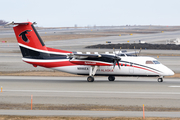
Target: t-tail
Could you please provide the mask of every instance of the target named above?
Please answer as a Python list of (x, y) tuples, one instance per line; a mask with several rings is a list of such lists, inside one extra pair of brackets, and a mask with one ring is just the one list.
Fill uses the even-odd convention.
[(23, 58), (40, 59), (46, 59), (59, 56), (60, 55), (65, 55), (71, 53), (73, 53), (72, 52), (50, 48), (46, 47), (40, 36), (36, 30), (33, 24), (35, 24), (30, 22), (20, 23), (14, 23), (14, 22), (10, 24), (16, 25), (18, 26), (13, 27), (18, 43), (23, 56)]
[(73, 64), (69, 62), (69, 59), (67, 59), (67, 55), (72, 53), (72, 52), (46, 47), (44, 43), (33, 25), (34, 23), (29, 22), (21, 23), (17, 23), (11, 22), (13, 23), (9, 23), (9, 25), (15, 25), (17, 26), (13, 27), (15, 33), (20, 49), (22, 53), (23, 58), (22, 59), (23, 61), (33, 65), (35, 67), (40, 66), (55, 69), (55, 68), (65, 66), (71, 65)]

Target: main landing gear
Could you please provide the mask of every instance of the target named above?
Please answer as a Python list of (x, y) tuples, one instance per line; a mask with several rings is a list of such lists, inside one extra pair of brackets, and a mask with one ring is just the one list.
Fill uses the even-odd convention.
[(163, 77), (161, 77), (156, 80), (159, 82), (163, 82)]
[[(89, 73), (89, 77), (87, 77), (87, 81), (90, 82), (94, 82), (94, 76), (98, 68), (98, 66), (91, 66), (90, 69)], [(115, 80), (115, 76), (109, 76), (108, 79), (110, 81), (114, 81)]]
[(115, 80), (115, 76), (109, 76), (108, 79), (110, 81), (114, 81)]
[(87, 79), (88, 82), (94, 82), (94, 77), (93, 76), (89, 76)]
[(94, 82), (94, 76), (98, 68), (98, 66), (91, 66), (90, 69), (89, 73), (89, 77), (87, 79), (88, 82)]
[[(88, 82), (94, 82), (94, 76), (89, 76), (87, 79)], [(115, 76), (109, 76), (108, 79), (110, 81), (114, 81), (115, 80)]]

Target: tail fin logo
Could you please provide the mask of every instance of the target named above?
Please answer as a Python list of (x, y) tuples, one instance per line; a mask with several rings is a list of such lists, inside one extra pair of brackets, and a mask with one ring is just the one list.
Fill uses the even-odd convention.
[(19, 34), (19, 38), (21, 36), (23, 41), (25, 42), (29, 42), (28, 38), (27, 38), (26, 34), (29, 34), (27, 33), (33, 30), (26, 30), (22, 32)]

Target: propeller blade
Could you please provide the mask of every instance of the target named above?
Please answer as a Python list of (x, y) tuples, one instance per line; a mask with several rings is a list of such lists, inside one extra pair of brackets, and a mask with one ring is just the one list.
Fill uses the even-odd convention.
[(116, 56), (115, 52), (115, 48), (113, 48), (113, 51)]
[(113, 47), (114, 57), (112, 58), (114, 62), (113, 65), (113, 71), (116, 65), (117, 62), (119, 69), (120, 69), (119, 61), (122, 59), (118, 56), (120, 54), (121, 48), (120, 46), (119, 53), (116, 54), (116, 52), (114, 48)]
[(120, 47), (118, 55), (120, 54), (121, 48), (122, 47)]
[(119, 61), (117, 61), (117, 63), (120, 70), (120, 68)]
[(115, 68), (117, 61), (118, 60), (114, 60), (113, 66), (113, 70)]

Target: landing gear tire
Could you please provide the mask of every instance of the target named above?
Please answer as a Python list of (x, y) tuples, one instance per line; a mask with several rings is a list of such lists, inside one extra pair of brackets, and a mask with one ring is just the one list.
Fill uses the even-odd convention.
[(114, 81), (115, 80), (115, 76), (109, 76), (108, 79), (110, 81)]
[(158, 81), (159, 82), (163, 82), (163, 78), (158, 78), (157, 82)]
[(94, 82), (94, 77), (90, 76), (87, 78), (88, 83), (89, 82)]

